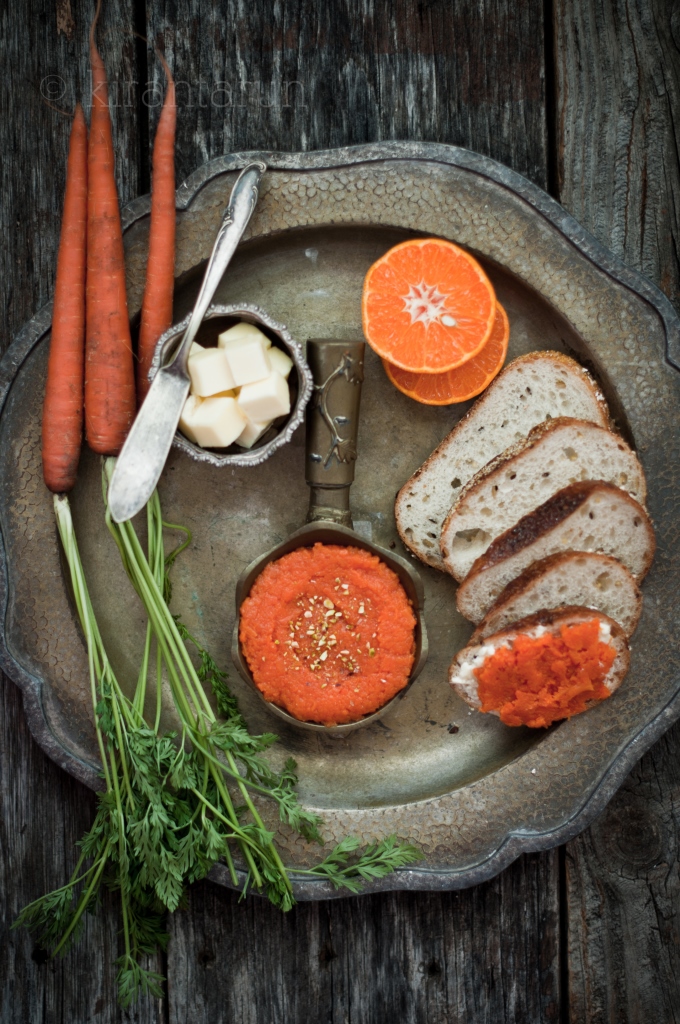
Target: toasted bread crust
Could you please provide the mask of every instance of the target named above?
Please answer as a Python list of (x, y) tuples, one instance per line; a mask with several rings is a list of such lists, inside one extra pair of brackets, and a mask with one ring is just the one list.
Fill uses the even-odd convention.
[(467, 583), (477, 574), (497, 564), (504, 559), (515, 554), (532, 543), (542, 534), (554, 528), (586, 502), (590, 496), (600, 489), (616, 495), (618, 499), (627, 501), (641, 517), (648, 527), (651, 544), (650, 554), (644, 571), (638, 578), (642, 578), (651, 566), (655, 549), (655, 540), (653, 527), (648, 513), (631, 495), (617, 487), (604, 481), (583, 481), (569, 485), (554, 495), (532, 512), (522, 517), (517, 524), (496, 538), (487, 549), (474, 563), (465, 581)]
[(514, 359), (506, 366), (426, 460), (405, 483), (397, 494), (395, 501), (395, 516), (398, 533), (405, 546), (410, 550), (423, 562), (435, 568), (442, 569), (441, 553), (435, 549), (431, 554), (423, 551), (414, 545), (406, 533), (401, 514), (401, 503), (406, 501), (408, 491), (421, 476), (440, 460), (444, 458), (456, 436), (468, 424), (471, 419), (484, 416), (485, 407), (493, 398), (496, 387), (510, 372), (516, 372), (518, 365), (528, 365), (548, 359), (578, 374), (588, 386), (601, 412), (604, 428), (608, 429), (612, 426), (607, 403), (597, 383), (590, 372), (568, 355), (554, 350), (546, 350), (532, 352)]
[[(572, 425), (581, 426), (585, 424), (590, 428), (601, 431), (603, 435), (611, 435), (613, 432), (596, 424), (570, 417), (557, 417), (539, 424), (532, 429), (525, 439), (508, 448), (484, 466), (463, 488), (442, 527), (442, 535), (447, 531), (450, 521), (459, 505), (463, 503), (470, 492), (480, 485), (502, 466), (507, 469), (520, 457), (540, 443), (543, 438), (554, 431)], [(621, 438), (621, 443), (628, 450), (628, 446)]]
[[(611, 627), (612, 637), (619, 637), (625, 640), (625, 634), (621, 626), (602, 612), (580, 606), (569, 605), (551, 609), (541, 610), (518, 620), (510, 626), (485, 638), (478, 638), (473, 640), (474, 633), (464, 651), (474, 647), (489, 643), (490, 641), (518, 635), (539, 626), (549, 629), (556, 625), (561, 625), (571, 621), (578, 622), (598, 618), (603, 620)], [(460, 653), (454, 661), (460, 658)]]
[[(613, 556), (591, 552), (565, 551), (544, 557), (533, 563), (506, 586), (474, 631), (470, 643), (477, 642), (490, 634), (487, 628), (487, 622), (500, 609), (530, 587), (533, 582), (551, 570), (585, 554), (591, 559), (597, 561), (604, 572), (611, 565), (615, 565), (617, 569), (628, 577), (638, 603), (638, 609), (630, 631), (623, 630), (627, 636), (632, 635), (639, 619), (642, 597), (640, 589), (630, 571)], [(599, 614), (606, 615), (602, 612), (595, 612)]]

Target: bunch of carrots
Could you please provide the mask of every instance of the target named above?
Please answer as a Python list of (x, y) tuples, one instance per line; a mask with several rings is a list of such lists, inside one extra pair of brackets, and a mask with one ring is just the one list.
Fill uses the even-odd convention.
[[(148, 388), (148, 374), (157, 339), (171, 325), (174, 276), (175, 224), (174, 178), (175, 93), (172, 75), (161, 57), (169, 83), (154, 145), (149, 252), (137, 353), (134, 357), (127, 309), (122, 231), (114, 174), (114, 155), (105, 68), (94, 41), (101, 0), (89, 35), (93, 93), (89, 137), (82, 107), (76, 107), (70, 138), (66, 194), (59, 251), (43, 422), (43, 463), (45, 483), (53, 493), (56, 518), (87, 650), (95, 725), (105, 786), (94, 823), (79, 845), (81, 853), (69, 882), (25, 907), (16, 923), (30, 927), (53, 956), (64, 952), (79, 933), (84, 913), (94, 909), (102, 883), (120, 894), (123, 946), (117, 977), (120, 1003), (126, 1007), (144, 992), (161, 996), (163, 978), (142, 962), (166, 943), (163, 914), (177, 908), (186, 884), (205, 876), (217, 860), (224, 859), (234, 885), (240, 882), (230, 848), (239, 851), (243, 865), (243, 893), (252, 885), (285, 911), (294, 903), (290, 877), (254, 802), (265, 797), (283, 822), (310, 841), (321, 842), (321, 819), (298, 802), (293, 759), (277, 774), (262, 754), (278, 737), (251, 735), (218, 666), (170, 610), (169, 567), (190, 541), (189, 532), (164, 522), (157, 493), (147, 503), (147, 553), (142, 548), (132, 523), (113, 524), (106, 497), (114, 459), (103, 462), (105, 517), (126, 571), (148, 615), (146, 641), (133, 698), (126, 697), (108, 658), (88, 591), (67, 496), (75, 484), (83, 434), (92, 449), (103, 456), (117, 456)], [(362, 884), (422, 858), (419, 850), (391, 836), (360, 851), (358, 840), (348, 837), (313, 867), (297, 872), (357, 892)], [(160, 733), (161, 697), (165, 678), (181, 725), (180, 736)], [(187, 539), (166, 556), (162, 536), (167, 529), (183, 530)], [(145, 714), (147, 682), (152, 679), (155, 661), (156, 714)], [(209, 689), (222, 717), (217, 719), (208, 696)]]
[(71, 128), (63, 219), (57, 265), (52, 328), (42, 431), (43, 468), (46, 485), (55, 493), (69, 492), (75, 484), (84, 428), (88, 445), (101, 455), (118, 455), (137, 411), (148, 390), (148, 374), (156, 342), (172, 322), (175, 245), (175, 194), (174, 147), (176, 120), (175, 89), (170, 70), (161, 58), (169, 82), (153, 149), (153, 183), (149, 251), (135, 370), (127, 303), (122, 229), (115, 178), (115, 165), (106, 71), (96, 45), (95, 34), (101, 6), (99, 2), (90, 33), (90, 55), (92, 74), (92, 104), (89, 137), (82, 107), (78, 104)]

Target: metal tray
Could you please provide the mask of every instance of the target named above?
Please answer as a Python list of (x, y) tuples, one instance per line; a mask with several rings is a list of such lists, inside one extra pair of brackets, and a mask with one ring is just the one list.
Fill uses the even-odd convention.
[[(465, 150), (433, 144), (391, 143), (309, 154), (239, 154), (210, 162), (178, 189), (176, 322), (188, 312), (235, 174), (254, 155), (269, 162), (259, 205), (215, 302), (260, 304), (301, 342), (312, 336), (359, 338), (361, 281), (369, 265), (390, 246), (412, 235), (442, 235), (472, 249), (486, 267), (511, 320), (510, 357), (546, 346), (572, 352), (596, 373), (624, 434), (635, 444), (649, 478), (649, 508), (659, 536), (656, 561), (644, 585), (644, 613), (633, 643), (631, 672), (619, 692), (597, 709), (545, 732), (506, 728), (496, 718), (471, 713), (446, 684), (446, 667), (472, 629), (456, 612), (453, 579), (421, 565), (431, 658), (406, 698), (376, 724), (337, 740), (292, 729), (271, 716), (230, 664), (234, 585), (244, 566), (304, 523), (306, 507), (303, 431), (261, 467), (215, 469), (173, 449), (159, 488), (167, 516), (192, 528), (195, 543), (174, 568), (174, 607), (226, 667), (251, 729), (278, 731), (277, 757), (292, 754), (299, 763), (301, 797), (324, 814), (329, 845), (350, 832), (368, 841), (392, 832), (421, 845), (427, 860), (373, 885), (374, 889), (443, 889), (469, 886), (498, 872), (523, 851), (548, 848), (577, 834), (604, 806), (636, 760), (680, 714), (680, 632), (677, 615), (680, 569), (677, 517), (680, 501), (680, 322), (662, 292), (607, 252), (547, 195), (507, 168)], [(95, 789), (99, 783), (84, 650), (63, 573), (50, 496), (43, 485), (40, 460), (40, 423), (51, 309), (47, 305), (22, 329), (0, 365), (3, 407), (0, 419), (2, 667), (22, 688), (29, 727), (42, 747), (57, 763)], [(392, 513), (395, 492), (468, 407), (430, 408), (412, 403), (389, 384), (376, 357), (368, 352), (353, 508), (358, 533), (403, 555)], [(134, 680), (143, 634), (142, 615), (103, 523), (98, 458), (85, 451), (73, 505), (85, 568), (110, 655), (123, 682)], [(124, 218), (130, 314), (139, 310), (147, 247), (149, 200), (146, 196), (126, 207)], [(316, 861), (320, 851), (279, 827), (278, 840), (292, 868)], [(324, 882), (296, 880), (297, 898), (312, 899), (336, 895)], [(211, 877), (227, 885), (226, 871), (217, 867)], [(219, 328), (215, 320), (204, 325), (205, 336)]]

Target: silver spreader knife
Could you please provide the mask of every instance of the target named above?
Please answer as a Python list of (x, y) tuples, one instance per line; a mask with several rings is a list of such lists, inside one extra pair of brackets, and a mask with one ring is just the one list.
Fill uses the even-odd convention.
[(187, 365), (189, 350), (221, 279), (250, 219), (258, 198), (258, 186), (267, 165), (258, 161), (246, 166), (234, 184), (187, 329), (176, 352), (167, 364), (158, 370), (121, 451), (110, 484), (108, 498), (111, 514), (115, 522), (123, 522), (135, 515), (151, 497), (165, 464), (190, 387)]

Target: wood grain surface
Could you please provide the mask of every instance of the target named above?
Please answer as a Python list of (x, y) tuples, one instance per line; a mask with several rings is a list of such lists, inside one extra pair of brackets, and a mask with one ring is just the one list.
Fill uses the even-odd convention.
[[(680, 729), (673, 730), (645, 757), (598, 823), (564, 850), (523, 857), (493, 881), (466, 892), (445, 894), (392, 893), (302, 905), (284, 917), (259, 898), (239, 903), (235, 894), (206, 882), (192, 888), (186, 907), (172, 917), (167, 957), (157, 965), (168, 974), (167, 997), (124, 1014), (115, 1004), (116, 913), (109, 899), (64, 961), (48, 962), (26, 933), (7, 930), (20, 906), (67, 879), (77, 842), (94, 813), (94, 796), (55, 767), (34, 744), (23, 722), (19, 690), (4, 682), (0, 763), (0, 868), (3, 886), (0, 1019), (4, 1024), (94, 1022), (349, 1022), (353, 1024), (469, 1022), (645, 1022), (678, 1019), (678, 760)], [(456, 1), (300, 0), (286, 4), (204, 4), (189, 0), (106, 0), (99, 39), (117, 98), (114, 120), (119, 188), (123, 202), (149, 187), (148, 145), (157, 121), (162, 78), (152, 46), (163, 48), (178, 80), (178, 180), (212, 157), (237, 149), (313, 149), (393, 138), (424, 139), (467, 146), (507, 163), (539, 184), (557, 190), (564, 205), (605, 243), (654, 278), (677, 301), (680, 291), (677, 252), (680, 197), (676, 141), (680, 67), (677, 5), (657, 0)], [(2, 11), (2, 86), (0, 112), (3, 247), (0, 253), (2, 346), (51, 294), (68, 131), (67, 111), (87, 88), (86, 34), (95, 4), (90, 0), (26, 0)]]
[[(559, 137), (558, 170), (559, 200), (604, 244), (660, 285), (678, 307), (680, 303), (680, 164), (678, 145), (680, 126), (680, 6), (659, 0), (589, 0), (563, 0), (556, 9), (555, 42)], [(568, 933), (569, 1021), (582, 1022), (675, 1021), (680, 1020), (680, 981), (678, 977), (680, 941), (680, 881), (678, 839), (680, 828), (680, 728), (676, 725), (640, 763), (598, 821), (567, 847), (564, 916)]]

